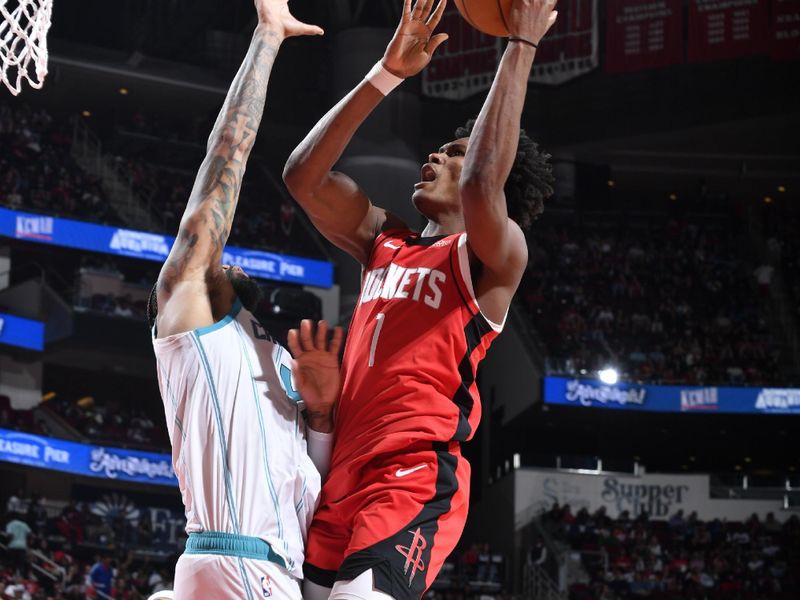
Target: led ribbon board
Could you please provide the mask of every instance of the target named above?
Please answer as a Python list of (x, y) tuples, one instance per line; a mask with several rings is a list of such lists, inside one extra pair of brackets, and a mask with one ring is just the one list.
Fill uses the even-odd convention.
[(800, 414), (800, 388), (728, 387), (702, 386), (673, 386), (647, 385), (622, 382), (612, 385), (589, 379), (574, 379), (559, 377), (544, 377), (544, 402), (547, 404), (625, 410), (661, 412), (685, 412), (772, 414)]
[(177, 486), (177, 481), (172, 466), (171, 455), (154, 453), (84, 444), (4, 429), (0, 429), (0, 461), (96, 478), (170, 486)]
[(42, 351), (44, 347), (44, 340), (45, 326), (43, 322), (33, 320), (2, 313), (0, 313), (0, 344), (38, 351)]
[[(0, 236), (20, 240), (164, 263), (175, 240), (174, 236), (88, 223), (79, 221), (0, 208)], [(241, 267), (249, 275), (263, 279), (327, 288), (333, 286), (333, 265), (329, 262), (231, 246), (227, 246), (223, 253), (222, 263)]]

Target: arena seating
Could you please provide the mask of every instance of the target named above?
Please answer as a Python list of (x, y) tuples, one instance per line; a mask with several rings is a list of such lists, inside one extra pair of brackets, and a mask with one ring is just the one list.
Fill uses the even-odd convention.
[[(113, 209), (98, 180), (79, 166), (70, 154), (73, 136), (70, 121), (56, 118), (45, 110), (22, 104), (0, 106), (0, 206), (120, 226), (127, 225)], [(292, 253), (324, 259), (324, 253), (297, 215), (293, 204), (255, 176), (248, 176), (242, 191), (230, 238), (230, 244), (271, 251)], [(117, 156), (121, 171), (127, 172), (129, 183), (160, 220), (160, 232), (171, 233), (176, 231), (191, 191), (199, 162), (190, 169), (151, 164), (142, 156)]]
[(24, 104), (14, 106), (0, 105), (0, 194), (0, 204), (10, 208), (21, 209), (115, 225), (123, 225), (119, 217), (111, 207), (97, 180), (82, 170), (70, 155), (72, 135), (67, 122), (57, 122), (45, 109), (34, 109)]
[(666, 521), (650, 520), (646, 514), (633, 519), (625, 512), (616, 519), (608, 518), (602, 508), (591, 515), (585, 508), (574, 515), (569, 506), (555, 506), (542, 517), (542, 525), (553, 537), (567, 543), (571, 551), (580, 553), (591, 581), (573, 584), (570, 591), (570, 600), (620, 600), (643, 597), (661, 600), (707, 599), (788, 600), (800, 594), (800, 520), (795, 514), (782, 524), (770, 514), (763, 522), (755, 515), (745, 522), (700, 521), (695, 514), (686, 516), (679, 510)]
[(739, 225), (727, 216), (666, 218), (662, 215), (615, 215), (610, 213), (578, 216), (564, 220), (552, 219), (535, 227), (531, 235), (530, 264), (519, 297), (533, 316), (533, 324), (544, 340), (551, 374), (582, 375), (613, 365), (625, 379), (659, 383), (762, 384), (781, 380), (778, 371), (779, 344), (769, 330), (766, 312), (770, 308), (756, 288), (754, 256), (748, 253), (749, 243)]
[[(37, 498), (25, 498), (14, 492), (8, 499), (1, 521), (4, 525), (12, 519), (22, 520), (32, 530), (27, 557), (23, 564), (13, 559), (7, 551), (0, 549), (0, 597), (7, 598), (82, 600), (89, 598), (103, 598), (93, 587), (91, 574), (92, 566), (107, 559), (114, 573), (110, 597), (119, 599), (143, 600), (155, 591), (172, 588), (172, 567), (167, 568), (162, 563), (164, 557), (148, 554), (147, 549), (152, 536), (152, 526), (146, 518), (140, 520), (137, 527), (133, 527), (123, 518), (104, 519), (90, 511), (86, 503), (55, 502)], [(170, 556), (170, 565), (174, 564), (174, 557)]]

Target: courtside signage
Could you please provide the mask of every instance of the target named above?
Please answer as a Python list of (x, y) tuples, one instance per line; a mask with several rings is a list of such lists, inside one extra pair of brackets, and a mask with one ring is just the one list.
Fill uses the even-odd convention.
[[(75, 220), (25, 213), (0, 207), (0, 236), (33, 242), (158, 262), (165, 260), (175, 240), (173, 236), (88, 223)], [(240, 266), (250, 275), (258, 278), (328, 288), (333, 285), (333, 265), (329, 262), (231, 246), (224, 250), (223, 263)]]
[(33, 320), (6, 314), (0, 312), (0, 344), (12, 346), (31, 350), (40, 351), (44, 350), (44, 340), (45, 326), (43, 322)]
[(544, 377), (544, 400), (546, 404), (625, 410), (664, 412), (779, 414), (800, 414), (800, 388), (721, 387), (717, 386), (667, 386), (624, 383), (609, 385), (596, 380), (555, 377)]
[(171, 455), (90, 445), (3, 429), (0, 429), (0, 461), (53, 470), (96, 478), (171, 486), (177, 486), (177, 480), (172, 468)]

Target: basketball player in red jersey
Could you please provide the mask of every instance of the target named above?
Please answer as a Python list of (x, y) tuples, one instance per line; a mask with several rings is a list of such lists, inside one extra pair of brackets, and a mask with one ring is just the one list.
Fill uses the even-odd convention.
[(422, 70), (447, 35), (433, 33), (443, 12), (445, 0), (433, 10), (433, 0), (405, 1), (402, 20), (382, 59), (365, 79), (321, 120), (290, 157), (283, 176), (288, 187), (322, 234), (363, 264), (362, 290), (353, 316), (343, 362), (343, 387), (336, 419), (336, 436), (330, 474), (323, 488), (320, 507), (310, 528), (305, 567), (305, 598), (419, 598), (432, 582), (462, 533), (468, 510), (469, 465), (460, 455), (460, 443), (472, 437), (481, 417), (475, 376), (477, 365), (500, 330), (527, 263), (527, 247), (522, 228), (528, 226), (552, 191), (552, 174), (546, 158), (519, 129), (528, 80), (537, 45), (556, 19), (555, 0), (514, 0), (508, 25), (512, 35), (478, 121), (458, 130), (454, 139), (429, 156), (411, 199), (429, 223), (422, 233), (413, 232), (395, 216), (374, 204), (352, 179), (331, 170), (359, 126), (394, 85)]

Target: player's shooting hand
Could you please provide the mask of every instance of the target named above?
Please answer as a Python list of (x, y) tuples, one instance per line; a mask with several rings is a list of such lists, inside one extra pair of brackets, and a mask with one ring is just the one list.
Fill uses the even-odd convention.
[(320, 27), (304, 23), (296, 19), (290, 12), (288, 6), (288, 0), (255, 0), (255, 4), (258, 15), (259, 23), (268, 25), (281, 34), (283, 38), (307, 35), (322, 35), (324, 32)]
[(293, 377), (297, 390), (305, 403), (309, 425), (314, 430), (327, 433), (333, 430), (333, 410), (340, 393), (339, 352), (343, 338), (343, 331), (341, 327), (335, 327), (330, 343), (328, 343), (328, 325), (323, 319), (319, 322), (314, 333), (311, 320), (302, 320), (299, 331), (293, 328), (288, 334), (288, 345), (294, 359)]
[(412, 0), (404, 0), (403, 14), (399, 25), (387, 49), (382, 61), (385, 68), (398, 77), (405, 78), (415, 75), (427, 66), (436, 50), (448, 37), (446, 33), (433, 34), (440, 21), (446, 5), (446, 0), (441, 0), (433, 11), (434, 0), (416, 0), (412, 9)]
[(519, 37), (538, 44), (555, 22), (558, 14), (555, 8), (556, 0), (513, 0), (508, 23), (509, 32), (512, 37)]

